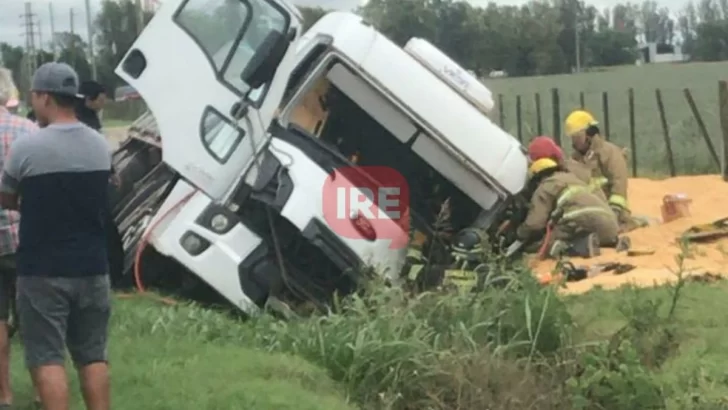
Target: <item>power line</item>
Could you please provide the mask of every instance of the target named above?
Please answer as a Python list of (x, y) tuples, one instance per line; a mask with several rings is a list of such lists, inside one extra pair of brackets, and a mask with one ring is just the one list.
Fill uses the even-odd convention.
[(92, 73), (92, 79), (95, 80), (97, 79), (97, 70), (96, 59), (94, 53), (93, 40), (93, 27), (91, 21), (91, 15), (90, 0), (85, 0), (87, 30), (88, 40), (89, 55), (88, 57), (91, 63)]
[(58, 59), (57, 46), (54, 15), (53, 8), (53, 4), (49, 2), (49, 10), (50, 28), (51, 34), (50, 32), (51, 48), (54, 57), (54, 61)]
[(70, 64), (75, 70), (76, 57), (75, 31), (74, 18), (76, 13), (73, 8), (69, 8), (69, 12), (70, 34), (69, 38), (70, 56)]
[(42, 52), (44, 49), (43, 43), (42, 24), (40, 18), (38, 18), (36, 22), (38, 31), (38, 50)]
[(27, 88), (31, 89), (32, 76), (37, 67), (37, 56), (35, 39), (37, 22), (37, 15), (32, 10), (32, 4), (29, 2), (25, 2), (25, 13), (20, 16), (22, 20), (22, 26), (24, 30), (24, 35), (26, 42), (25, 52), (26, 67), (28, 75), (26, 77), (28, 80)]

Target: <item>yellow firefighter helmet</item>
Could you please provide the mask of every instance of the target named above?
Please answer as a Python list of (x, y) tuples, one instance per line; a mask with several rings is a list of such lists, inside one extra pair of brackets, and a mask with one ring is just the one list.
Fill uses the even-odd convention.
[(584, 110), (575, 110), (568, 115), (565, 121), (564, 132), (567, 137), (572, 137), (576, 134), (582, 131), (587, 129), (588, 127), (598, 125), (598, 123), (595, 119), (592, 114)]
[(558, 167), (558, 163), (554, 160), (550, 158), (543, 158), (533, 162), (530, 166), (528, 172), (530, 177), (531, 177), (545, 170)]

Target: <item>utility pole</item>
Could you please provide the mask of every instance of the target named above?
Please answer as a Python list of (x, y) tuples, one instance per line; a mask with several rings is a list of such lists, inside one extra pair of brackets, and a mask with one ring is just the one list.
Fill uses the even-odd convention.
[(42, 27), (40, 18), (37, 19), (38, 37), (39, 41), (38, 42), (38, 50), (43, 51), (44, 49), (43, 44)]
[(20, 16), (23, 20), (22, 26), (24, 27), (24, 35), (26, 40), (25, 49), (25, 53), (27, 76), (27, 89), (30, 89), (32, 85), (32, 76), (36, 69), (37, 62), (35, 44), (35, 38), (36, 16), (32, 11), (32, 4), (29, 2), (25, 2), (25, 13)]
[(144, 13), (144, 9), (141, 0), (136, 0), (137, 22), (137, 36), (141, 33), (143, 29)]
[(74, 17), (75, 13), (73, 8), (70, 8), (69, 12), (70, 28), (70, 36), (69, 43), (71, 60), (70, 62), (75, 70), (76, 55), (75, 48), (75, 34)]
[(56, 35), (54, 20), (53, 4), (49, 2), (49, 9), (50, 29), (51, 49), (54, 57), (54, 61), (58, 59)]
[(575, 42), (575, 59), (576, 73), (581, 73), (581, 52), (580, 41), (579, 12), (579, 8), (578, 3), (574, 2), (574, 20)]
[(92, 22), (91, 15), (90, 0), (85, 0), (87, 30), (88, 36), (89, 58), (91, 63), (92, 73), (92, 79), (95, 80), (97, 79), (97, 70), (96, 59), (94, 53), (93, 41), (94, 41)]
[(580, 53), (581, 55), (580, 44), (580, 31), (577, 23), (576, 22), (575, 27), (575, 50), (576, 68), (576, 72), (579, 73), (581, 72), (581, 58)]

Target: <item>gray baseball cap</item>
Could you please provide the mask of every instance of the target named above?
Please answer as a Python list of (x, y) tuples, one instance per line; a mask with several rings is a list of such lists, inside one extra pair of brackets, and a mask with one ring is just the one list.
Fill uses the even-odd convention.
[(79, 82), (78, 75), (72, 67), (64, 63), (50, 62), (42, 65), (36, 70), (33, 77), (31, 91), (38, 92), (44, 92), (62, 95), (77, 96), (79, 91)]

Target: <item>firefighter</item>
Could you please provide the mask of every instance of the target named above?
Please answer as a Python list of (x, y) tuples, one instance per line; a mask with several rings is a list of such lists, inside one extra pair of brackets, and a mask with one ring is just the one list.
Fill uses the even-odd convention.
[(615, 215), (610, 209), (606, 201), (590, 191), (589, 186), (551, 158), (542, 158), (533, 162), (529, 168), (529, 176), (536, 187), (531, 199), (528, 215), (517, 231), (518, 239), (526, 243), (531, 242), (546, 230), (541, 256), (557, 257), (564, 254), (568, 256), (591, 257), (600, 255), (600, 246), (616, 247), (619, 252), (629, 248), (629, 238), (619, 236), (619, 226)]
[(611, 208), (616, 215), (622, 232), (628, 232), (642, 225), (632, 218), (627, 199), (628, 169), (626, 156), (623, 150), (615, 144), (607, 141), (601, 136), (597, 121), (589, 112), (582, 110), (576, 110), (569, 114), (565, 121), (565, 135), (571, 138), (574, 151), (572, 156), (574, 160), (585, 165), (591, 171), (591, 178), (590, 185), (601, 187)]
[(535, 161), (542, 158), (550, 158), (558, 163), (568, 171), (572, 173), (585, 183), (589, 183), (591, 178), (591, 171), (583, 164), (571, 158), (565, 158), (562, 150), (555, 142), (552, 138), (545, 136), (538, 136), (531, 141), (528, 147), (528, 153), (530, 161)]

